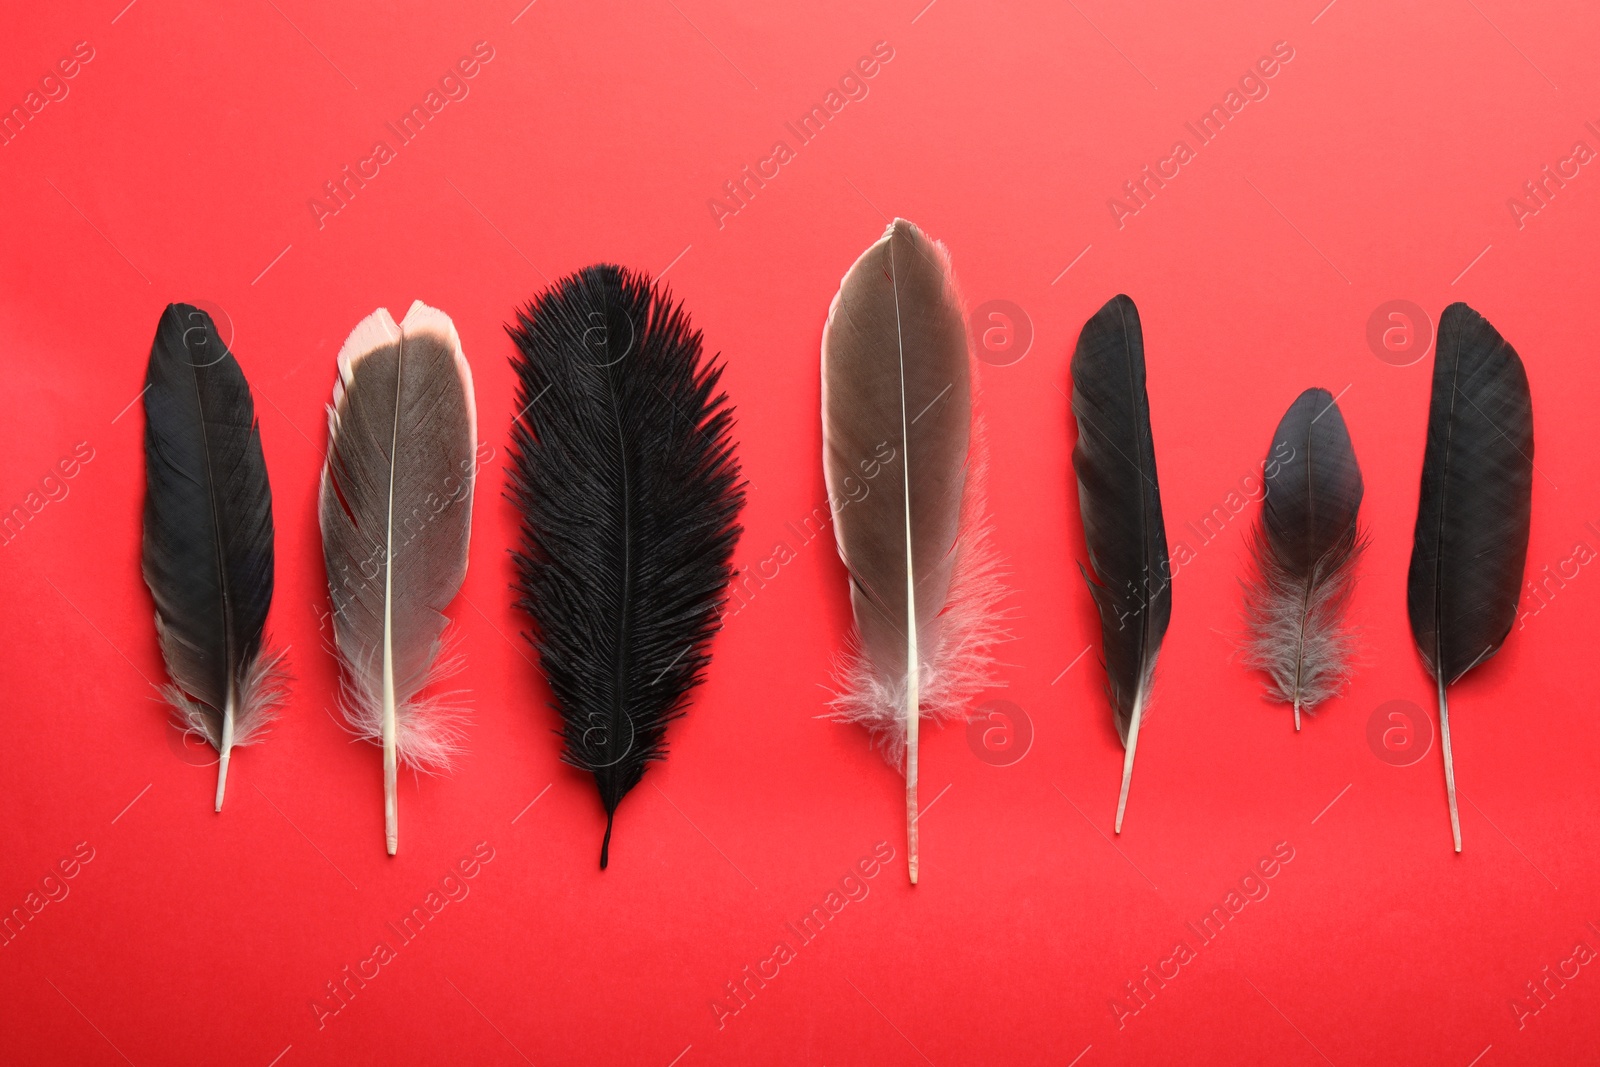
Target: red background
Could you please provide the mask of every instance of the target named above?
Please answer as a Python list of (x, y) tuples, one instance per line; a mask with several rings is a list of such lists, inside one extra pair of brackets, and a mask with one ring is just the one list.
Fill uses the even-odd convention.
[[(333, 6), (292, 0), (11, 5), (0, 44), (0, 106), (17, 105), (79, 40), (95, 55), (0, 153), (1, 508), (60, 492), (2, 547), (6, 744), (0, 767), (0, 906), (9, 914), (83, 841), (95, 857), (0, 952), (0, 1060), (9, 1063), (958, 1064), (993, 1063), (1544, 1064), (1590, 1062), (1600, 1030), (1600, 975), (1586, 965), (1520, 1026), (1511, 999), (1599, 936), (1592, 614), (1600, 583), (1582, 567), (1452, 697), (1465, 852), (1452, 854), (1438, 751), (1394, 767), (1367, 743), (1369, 718), (1389, 700), (1430, 709), (1431, 688), (1407, 633), (1403, 598), (1432, 362), (1378, 359), (1366, 324), (1385, 301), (1472, 302), (1525, 356), (1539, 431), (1529, 574), (1595, 546), (1593, 274), (1600, 182), (1586, 166), (1520, 227), (1506, 199), (1597, 134), (1596, 14), (1576, 0), (1185, 4), (923, 2), (738, 5), (709, 0)], [(724, 628), (706, 686), (672, 734), (672, 753), (622, 805), (610, 871), (595, 869), (602, 819), (590, 780), (564, 766), (508, 589), (513, 515), (500, 493), (513, 386), (502, 322), (548, 281), (600, 259), (662, 272), (725, 359), (751, 491), (737, 563), (756, 569), (785, 541), (795, 555)], [(956, 728), (924, 740), (923, 885), (905, 885), (901, 784), (855, 730), (817, 719), (849, 618), (843, 572), (827, 536), (802, 545), (791, 529), (822, 502), (816, 369), (822, 321), (841, 274), (897, 213), (948, 243), (970, 307), (1008, 299), (1031, 319), (1032, 347), (1017, 363), (982, 368), (994, 464), (991, 505), (1015, 594), (1001, 689), (1035, 734), (1019, 762), (996, 767)], [(337, 725), (314, 502), (337, 347), (362, 315), (419, 297), (452, 314), (474, 367), (482, 438), (497, 450), (478, 492), (472, 568), (454, 611), (473, 707), (468, 753), (452, 777), (402, 781), (400, 856), (383, 855), (379, 754)], [(143, 370), (160, 309), (174, 299), (220, 308), (255, 394), (277, 503), (279, 582), (270, 625), (298, 677), (286, 715), (264, 743), (237, 752), (220, 817), (205, 752), (180, 747), (150, 686), (164, 678), (138, 564)], [(1372, 542), (1355, 600), (1361, 671), (1299, 736), (1235, 653), (1248, 508), (1202, 548), (1190, 529), (1257, 469), (1278, 416), (1309, 385), (1338, 392), (1364, 468)], [(1104, 699), (1070, 468), (1066, 362), (1081, 322), (1118, 290), (1138, 300), (1147, 336), (1152, 416), (1170, 539), (1188, 542), (1123, 835), (1108, 841), (1122, 759)], [(1281, 40), (1294, 50), (1268, 88), (1120, 229), (1106, 203)], [(481, 40), (494, 50), (469, 87), (321, 228), (307, 204)], [(711, 1004), (882, 840), (896, 858), (721, 1028)], [(494, 859), (336, 1015), (310, 1007), (481, 841)], [(785, 131), (881, 40), (894, 56), (810, 145)], [(1281, 841), (1295, 858), (1204, 948), (1190, 928)], [(782, 138), (796, 156), (721, 227), (706, 201)], [(1110, 1003), (1183, 939), (1196, 955), (1135, 1014)], [(41, 483), (83, 441), (94, 454), (70, 479)]]

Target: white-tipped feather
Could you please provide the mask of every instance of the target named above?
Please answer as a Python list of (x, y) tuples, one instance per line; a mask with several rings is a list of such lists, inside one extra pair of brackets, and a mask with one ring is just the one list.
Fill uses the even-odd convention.
[(441, 658), (447, 608), (465, 577), (476, 460), (476, 417), (471, 374), (453, 324), (443, 313), (417, 301), (398, 326), (384, 308), (367, 317), (352, 332), (338, 355), (339, 377), (329, 411), (330, 449), (321, 484), (320, 512), (337, 647), (343, 667), (342, 706), (353, 733), (383, 744), (387, 848), (391, 855), (397, 850), (396, 770), (400, 761), (424, 770), (445, 770), (461, 745), (462, 717), (451, 695), (422, 692), (459, 668), (458, 658)]

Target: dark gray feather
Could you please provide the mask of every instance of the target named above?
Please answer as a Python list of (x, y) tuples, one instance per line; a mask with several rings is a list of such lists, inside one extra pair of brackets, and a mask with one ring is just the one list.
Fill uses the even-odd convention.
[(1297, 729), (1299, 710), (1310, 709), (1336, 692), (1348, 673), (1351, 640), (1342, 618), (1353, 585), (1354, 567), (1364, 545), (1357, 520), (1365, 488), (1341, 410), (1327, 389), (1305, 389), (1282, 417), (1263, 465), (1264, 498), (1252, 541), (1255, 574), (1247, 592), (1247, 618), (1250, 628), (1249, 663), (1271, 675), (1274, 696), (1295, 706)]

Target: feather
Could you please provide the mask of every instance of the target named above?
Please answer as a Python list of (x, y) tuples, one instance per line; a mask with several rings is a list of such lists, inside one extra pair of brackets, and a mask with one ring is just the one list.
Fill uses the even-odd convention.
[(564, 761), (593, 775), (607, 819), (599, 866), (606, 868), (616, 809), (653, 761), (666, 757), (666, 726), (683, 713), (710, 660), (709, 642), (720, 625), (744, 496), (732, 435), (733, 413), (719, 387), (723, 365), (702, 353), (702, 336), (668, 292), (645, 276), (605, 264), (566, 277), (521, 310), (510, 332), (518, 350), (512, 361), (519, 381), (508, 493), (521, 514), (521, 549), (516, 553), (518, 606), (532, 618), (532, 640), (562, 723)]
[(1148, 709), (1153, 673), (1171, 613), (1170, 570), (1146, 394), (1144, 347), (1138, 311), (1129, 297), (1119, 294), (1102, 307), (1082, 328), (1071, 363), (1073, 412), (1077, 423), (1077, 441), (1072, 455), (1090, 567), (1080, 566), (1101, 619), (1103, 654), (1115, 726), (1126, 751), (1114, 830), (1120, 834), (1142, 720)]
[(903, 767), (907, 785), (908, 867), (911, 883), (917, 882), (917, 776), (919, 725), (923, 717), (937, 723), (966, 718), (969, 701), (990, 682), (993, 646), (1003, 637), (996, 608), (1002, 595), (985, 515), (981, 437), (973, 418), (974, 371), (962, 308), (945, 248), (898, 218), (846, 273), (831, 307), (822, 340), (823, 463), (838, 549), (849, 575), (855, 630), (834, 707), (836, 718), (866, 726), (891, 764)]
[(155, 601), (158, 638), (171, 682), (163, 691), (185, 730), (202, 736), (220, 752), (215, 810), (221, 812), (232, 747), (256, 741), (282, 697), (281, 652), (268, 650), (264, 630), (274, 586), (274, 536), (270, 487), (250, 390), (242, 371), (205, 311), (183, 303), (166, 307), (151, 350), (144, 395), (147, 487), (143, 519), (142, 573)]
[(1415, 537), (1407, 588), (1410, 626), (1422, 659), (1435, 680), (1440, 714), (1440, 734), (1455, 852), (1462, 851), (1445, 689), (1498, 650), (1514, 622), (1529, 538), (1533, 471), (1533, 432), (1531, 398), (1524, 368), (1517, 353), (1486, 320), (1464, 303), (1454, 303), (1443, 312), (1439, 327)]
[(1264, 464), (1262, 512), (1252, 534), (1253, 579), (1247, 584), (1246, 615), (1249, 630), (1246, 663), (1269, 674), (1273, 697), (1293, 705), (1295, 729), (1300, 730), (1300, 714), (1337, 693), (1348, 676), (1352, 639), (1342, 619), (1354, 584), (1355, 566), (1366, 545), (1357, 520), (1363, 493), (1362, 477), (1340, 409), (1329, 391), (1313, 387), (1299, 395), (1279, 423)]
[(338, 353), (338, 377), (329, 411), (330, 444), (321, 482), (319, 512), (337, 650), (343, 669), (342, 706), (352, 732), (383, 747), (386, 848), (392, 856), (398, 845), (396, 779), (399, 760), (424, 770), (445, 770), (460, 744), (460, 717), (442, 696), (423, 697), (421, 692), (458, 665), (439, 659), (448, 618), (443, 614), (461, 586), (467, 569), (477, 434), (472, 376), (453, 323), (444, 313), (416, 301), (398, 327), (386, 309), (378, 309), (355, 328)]

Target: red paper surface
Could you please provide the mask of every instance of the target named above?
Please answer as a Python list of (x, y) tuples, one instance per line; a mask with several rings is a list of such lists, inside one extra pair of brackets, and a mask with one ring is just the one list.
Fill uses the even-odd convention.
[[(0, 910), (23, 909), (0, 950), (0, 1062), (14, 1063), (940, 1064), (1566, 1064), (1593, 1062), (1600, 1004), (1593, 646), (1596, 634), (1593, 296), (1600, 136), (1592, 7), (1500, 1), (1119, 6), (1111, 3), (735, 5), (705, 0), (334, 6), (292, 0), (17, 7), (0, 39), (0, 106), (25, 108), (0, 147), (1, 508), (28, 512), (0, 549), (6, 737), (0, 764)], [(508, 590), (514, 515), (500, 495), (513, 389), (503, 322), (548, 281), (599, 260), (665, 274), (727, 366), (750, 493), (736, 563), (759, 580), (716, 641), (708, 679), (659, 764), (621, 806), (610, 871), (596, 870), (602, 817), (591, 780), (560, 763), (551, 714)], [(996, 540), (1010, 567), (1014, 633), (1001, 678), (1014, 733), (944, 729), (923, 741), (922, 885), (905, 881), (901, 782), (855, 730), (818, 719), (849, 618), (844, 575), (827, 533), (806, 522), (823, 504), (816, 369), (823, 317), (843, 271), (898, 213), (947, 243), (983, 344)], [(471, 571), (453, 612), (473, 708), (468, 753), (452, 777), (402, 780), (400, 856), (383, 855), (380, 754), (340, 729), (314, 503), (337, 347), (361, 316), (420, 298), (452, 314), (473, 365), (483, 439), (496, 450), (478, 491)], [(199, 301), (218, 315), (254, 388), (277, 509), (279, 583), (270, 625), (297, 675), (290, 706), (270, 738), (235, 755), (225, 812), (214, 815), (208, 751), (183, 745), (151, 688), (164, 677), (139, 564), (142, 372), (161, 307)], [(1428, 324), (1386, 317), (1392, 300), (1437, 313), (1458, 298), (1480, 309), (1523, 354), (1534, 395), (1538, 451), (1524, 624), (1451, 695), (1465, 852), (1452, 854), (1428, 681), (1405, 626), (1404, 588), (1429, 392)], [(1109, 836), (1122, 759), (1105, 701), (1070, 464), (1067, 359), (1081, 322), (1118, 290), (1140, 304), (1169, 540), (1181, 565), (1123, 835)], [(1338, 393), (1365, 473), (1372, 544), (1351, 612), (1362, 633), (1359, 674), (1298, 736), (1235, 651), (1250, 494), (1276, 419), (1310, 385)], [(409, 143), (390, 129), (433, 91), (438, 109)], [(1194, 928), (1233, 892), (1239, 908), (1209, 941)], [(820, 906), (828, 921), (808, 942), (789, 927)], [(1216, 105), (1229, 120), (1208, 144), (1193, 132)], [(794, 132), (816, 106), (828, 120), (808, 142)], [(395, 926), (436, 904), (410, 941)]]

